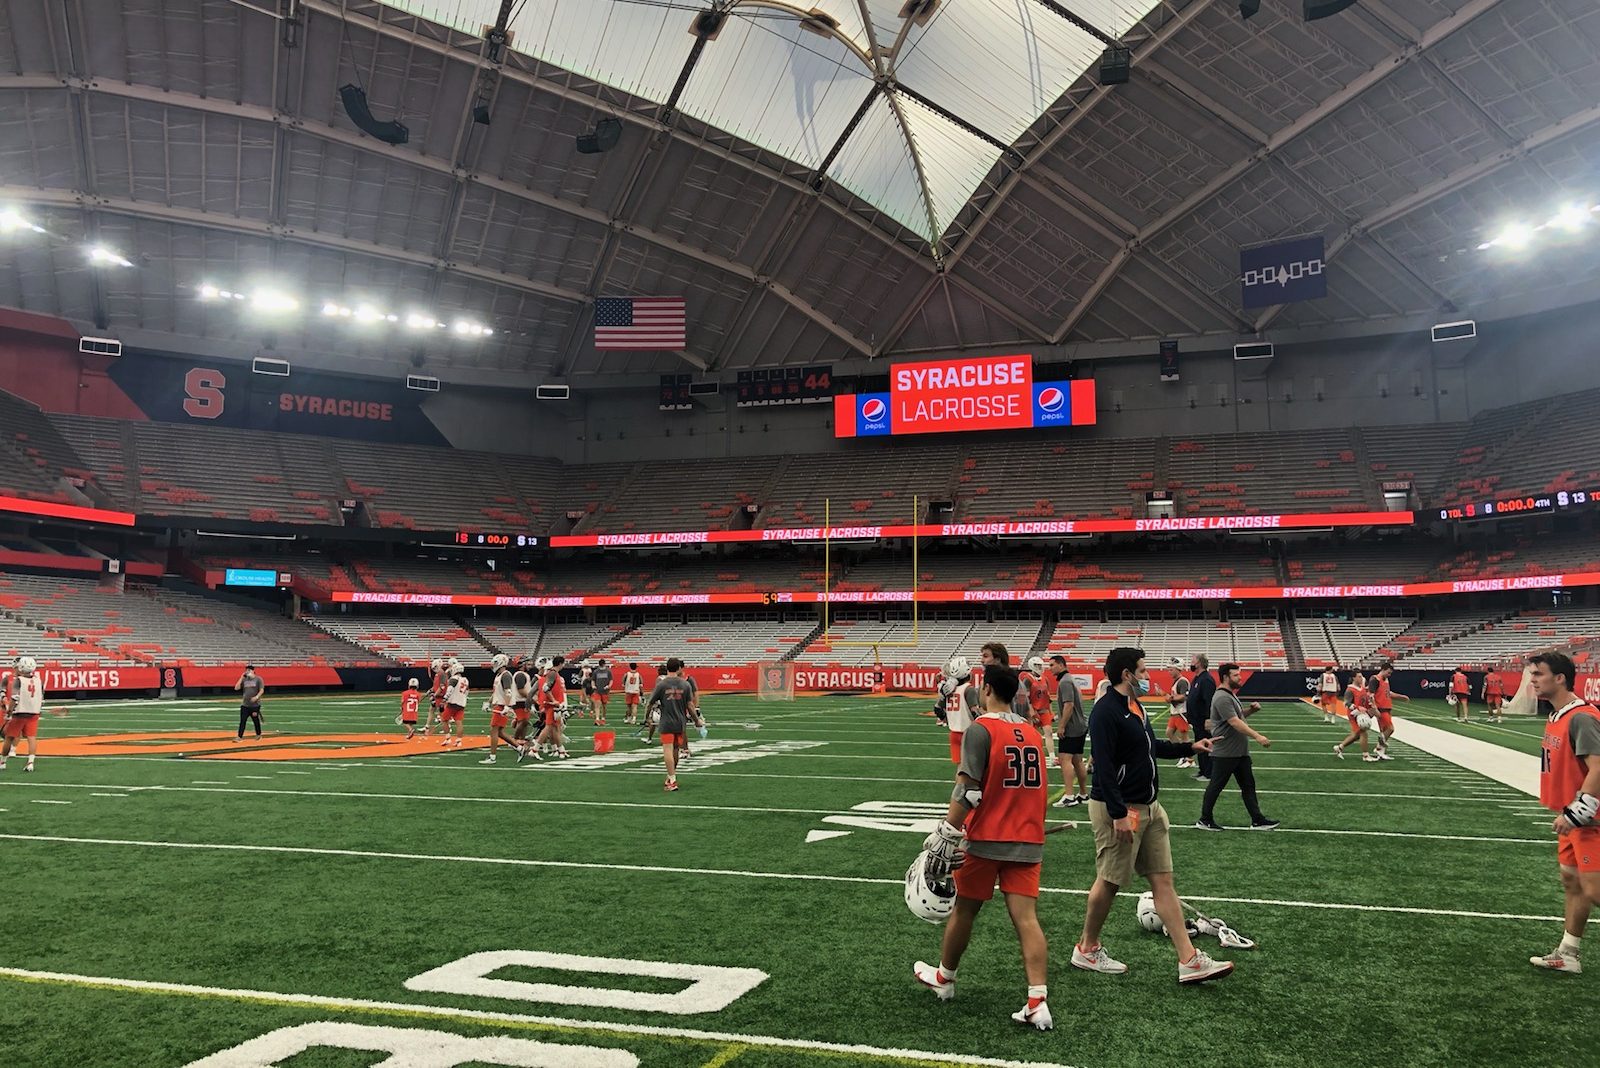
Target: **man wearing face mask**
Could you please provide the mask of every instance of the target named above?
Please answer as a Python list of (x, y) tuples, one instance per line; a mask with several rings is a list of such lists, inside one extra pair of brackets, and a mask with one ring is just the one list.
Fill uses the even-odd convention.
[(1082, 935), (1071, 956), (1074, 968), (1107, 974), (1122, 974), (1128, 966), (1112, 958), (1101, 943), (1101, 932), (1118, 891), (1139, 875), (1148, 880), (1156, 909), (1178, 954), (1178, 981), (1185, 986), (1224, 977), (1232, 971), (1232, 963), (1213, 960), (1190, 941), (1174, 881), (1168, 816), (1159, 801), (1157, 761), (1209, 751), (1211, 742), (1176, 743), (1155, 737), (1139, 697), (1149, 693), (1149, 676), (1142, 649), (1120, 646), (1109, 651), (1104, 673), (1113, 686), (1094, 705), (1088, 720), (1094, 771), (1089, 807), (1096, 848), (1096, 879), (1088, 895)]
[[(1216, 681), (1209, 672), (1209, 661), (1205, 654), (1197, 652), (1191, 659), (1190, 670), (1193, 676), (1186, 702), (1185, 711), (1195, 741), (1209, 739), (1210, 733), (1207, 724), (1217, 688)], [(1212, 762), (1209, 750), (1200, 750), (1196, 760), (1198, 769), (1194, 777), (1198, 780), (1209, 782), (1212, 774)]]

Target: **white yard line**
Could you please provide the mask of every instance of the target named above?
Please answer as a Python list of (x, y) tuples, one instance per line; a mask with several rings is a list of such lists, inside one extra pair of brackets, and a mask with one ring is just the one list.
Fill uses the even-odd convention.
[[(517, 867), (685, 875), (786, 882), (808, 882), (903, 887), (903, 878), (880, 878), (804, 873), (789, 873), (517, 858), (414, 853), (254, 844), (170, 842), (0, 833), (0, 840), (153, 849), (238, 852), (325, 857), (339, 857)], [(1401, 906), (1187, 895), (1190, 900), (1278, 907), (1548, 922), (1564, 919), (1559, 916), (1474, 911)], [(1041, 893), (1087, 896), (1088, 890), (1042, 886)]]
[[(382, 1001), (91, 976), (0, 967), (0, 976), (24, 981), (106, 989), (278, 1004), (306, 1008), (357, 1011), (491, 1023), (527, 1024), (568, 1031), (583, 1030), (635, 1036), (698, 1040), (708, 1042), (816, 1052), (832, 1057), (876, 1058), (899, 1062), (929, 1062), (990, 1068), (1069, 1068), (1056, 1062), (1020, 1061), (976, 1056), (751, 1034), (731, 1033), (653, 1025), (631, 1024), (501, 1012), (412, 1003)], [(698, 1062), (704, 1054), (690, 1059)]]
[(1518, 752), (1504, 746), (1429, 726), (1417, 721), (1395, 717), (1397, 732), (1403, 734), (1406, 743), (1478, 775), (1510, 787), (1525, 795), (1538, 796), (1540, 757)]

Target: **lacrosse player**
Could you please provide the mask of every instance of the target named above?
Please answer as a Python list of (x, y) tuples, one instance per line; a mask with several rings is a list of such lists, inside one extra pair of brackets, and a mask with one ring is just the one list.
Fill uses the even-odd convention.
[(1453, 707), (1458, 722), (1467, 723), (1469, 716), (1469, 702), (1470, 688), (1465, 666), (1459, 666), (1452, 675), (1449, 694), (1447, 700)]
[(1549, 955), (1529, 958), (1534, 967), (1576, 974), (1581, 972), (1580, 945), (1589, 917), (1600, 900), (1600, 711), (1573, 694), (1576, 678), (1574, 662), (1562, 652), (1544, 652), (1530, 657), (1533, 670), (1530, 680), (1535, 695), (1553, 707), (1543, 738), (1540, 783), (1540, 803), (1557, 814), (1552, 827), (1558, 837), (1558, 861), (1565, 900), (1565, 923), (1561, 942)]
[(9, 698), (10, 710), (5, 720), (3, 743), (0, 743), (0, 770), (4, 770), (7, 758), (16, 752), (19, 739), (26, 741), (27, 755), (25, 772), (35, 771), (35, 756), (38, 722), (43, 709), (45, 690), (34, 657), (22, 656), (15, 661), (15, 679), (8, 684), (11, 694)]
[(485, 764), (496, 764), (498, 746), (503, 743), (518, 751), (520, 757), (521, 743), (505, 735), (505, 728), (510, 724), (515, 698), (513, 676), (510, 667), (510, 659), (505, 653), (497, 653), (492, 659), (492, 693), (488, 706), (491, 716), (489, 735), (489, 755), (479, 762)]
[(965, 731), (980, 708), (981, 701), (978, 689), (970, 681), (974, 673), (967, 658), (959, 654), (951, 657), (945, 665), (933, 711), (937, 720), (947, 726), (949, 733), (949, 743), (952, 763), (960, 764), (962, 740)]
[(413, 678), (408, 681), (408, 687), (401, 696), (400, 722), (406, 729), (406, 740), (411, 740), (417, 736), (417, 722), (421, 700), (421, 696), (418, 679)]
[(1017, 674), (1003, 663), (986, 664), (981, 692), (984, 710), (963, 733), (961, 759), (947, 814), (923, 844), (925, 850), (955, 872), (955, 902), (944, 932), (938, 965), (916, 961), (912, 974), (941, 1000), (954, 998), (958, 966), (967, 948), (976, 917), (998, 883), (1020, 943), (1028, 988), (1026, 1003), (1011, 1019), (1042, 1031), (1054, 1028), (1047, 999), (1047, 942), (1036, 913), (1045, 830), (1044, 821), (1048, 790), (1043, 740), (1031, 723), (1011, 710), (1020, 685)]

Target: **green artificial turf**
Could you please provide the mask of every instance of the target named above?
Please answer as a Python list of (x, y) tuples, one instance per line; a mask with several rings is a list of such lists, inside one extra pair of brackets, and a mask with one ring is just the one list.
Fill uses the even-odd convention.
[[(1088, 828), (1048, 838), (1040, 911), (1051, 946), (1052, 1034), (1024, 1031), (1007, 1019), (1026, 993), (1014, 938), (998, 901), (981, 917), (954, 1002), (938, 1003), (909, 976), (912, 961), (937, 957), (939, 932), (906, 912), (899, 883), (923, 833), (828, 821), (829, 816), (899, 822), (938, 810), (951, 775), (945, 736), (911, 699), (806, 699), (784, 704), (707, 695), (712, 731), (672, 796), (662, 793), (660, 759), (620, 728), (618, 749), (641, 757), (602, 768), (481, 766), (482, 751), (438, 752), (398, 759), (261, 762), (166, 756), (42, 757), (32, 776), (14, 759), (0, 783), (0, 891), (14, 909), (0, 965), (58, 977), (0, 976), (0, 1065), (177, 1067), (278, 1028), (326, 1020), (629, 1050), (646, 1066), (922, 1063), (902, 1057), (750, 1045), (740, 1038), (802, 1040), (1079, 1066), (1497, 1066), (1507, 1063), (1594, 1065), (1590, 1022), (1600, 1010), (1600, 966), (1578, 978), (1536, 972), (1525, 961), (1558, 941), (1561, 901), (1548, 822), (1528, 797), (1398, 743), (1394, 762), (1337, 761), (1328, 750), (1343, 732), (1301, 702), (1272, 703), (1252, 721), (1276, 743), (1256, 756), (1263, 805), (1282, 831), (1195, 831), (1202, 784), (1168, 764), (1161, 770), (1182, 893), (1261, 942), (1256, 952), (1230, 952), (1238, 972), (1203, 989), (1178, 988), (1170, 944), (1137, 928), (1132, 891), (1113, 910), (1105, 943), (1132, 971), (1118, 978), (1076, 972), (1068, 965), (1094, 863)], [(622, 1001), (602, 1008), (406, 990), (406, 980), (474, 952), (517, 950), (757, 969), (769, 977), (721, 1010), (678, 1016)], [(45, 737), (232, 729), (237, 712), (222, 702), (83, 706), (42, 726)], [(269, 699), (268, 729), (285, 734), (394, 733), (392, 697)], [(686, 979), (593, 974), (516, 964), (495, 977), (659, 996), (684, 989)], [(287, 1068), (338, 1068), (375, 1063), (381, 1055), (317, 1049), (284, 1062)], [(1476, 736), (1526, 752), (1531, 722)], [(309, 995), (385, 1004), (329, 1006), (262, 1001), (263, 995)], [(1418, 701), (1400, 713), (1449, 729), (1443, 703)], [(125, 989), (101, 980), (144, 980), (203, 988), (185, 992)], [(1247, 822), (1233, 787), (1216, 811), (1226, 826)], [(450, 1010), (485, 1010), (539, 1019), (477, 1021)], [(576, 721), (575, 759), (590, 753), (588, 721)], [(875, 802), (915, 803), (911, 811), (859, 811)], [(809, 831), (850, 832), (807, 844)], [(1084, 813), (1051, 809), (1052, 822)]]

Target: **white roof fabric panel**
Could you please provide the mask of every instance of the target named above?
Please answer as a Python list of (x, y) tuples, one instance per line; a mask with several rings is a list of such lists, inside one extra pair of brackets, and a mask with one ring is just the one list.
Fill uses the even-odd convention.
[[(808, 167), (820, 165), (879, 76), (906, 86), (1003, 144), (1013, 144), (1098, 58), (1103, 47), (1096, 38), (1033, 0), (944, 0), (921, 26), (899, 18), (904, 0), (866, 0), (869, 28), (858, 0), (737, 0), (716, 39), (707, 44), (676, 106), (686, 114)], [(853, 133), (830, 172), (852, 192), (935, 244), (1001, 155), (1000, 149), (898, 95), (912, 130), (903, 130), (884, 101), (875, 101), (866, 120)], [(513, 49), (659, 104), (668, 100), (695, 43), (690, 28), (697, 12), (684, 5), (660, 5), (619, 0), (523, 0), (512, 16)], [(480, 33), (498, 14), (495, 0), (393, 0), (393, 6), (467, 32)], [(1071, 11), (1115, 38), (1155, 6), (1155, 0), (1072, 0)], [(832, 38), (803, 30), (800, 18), (817, 9), (839, 21)], [(931, 198), (924, 198), (913, 154), (927, 179)], [(922, 203), (932, 198), (932, 218)]]

